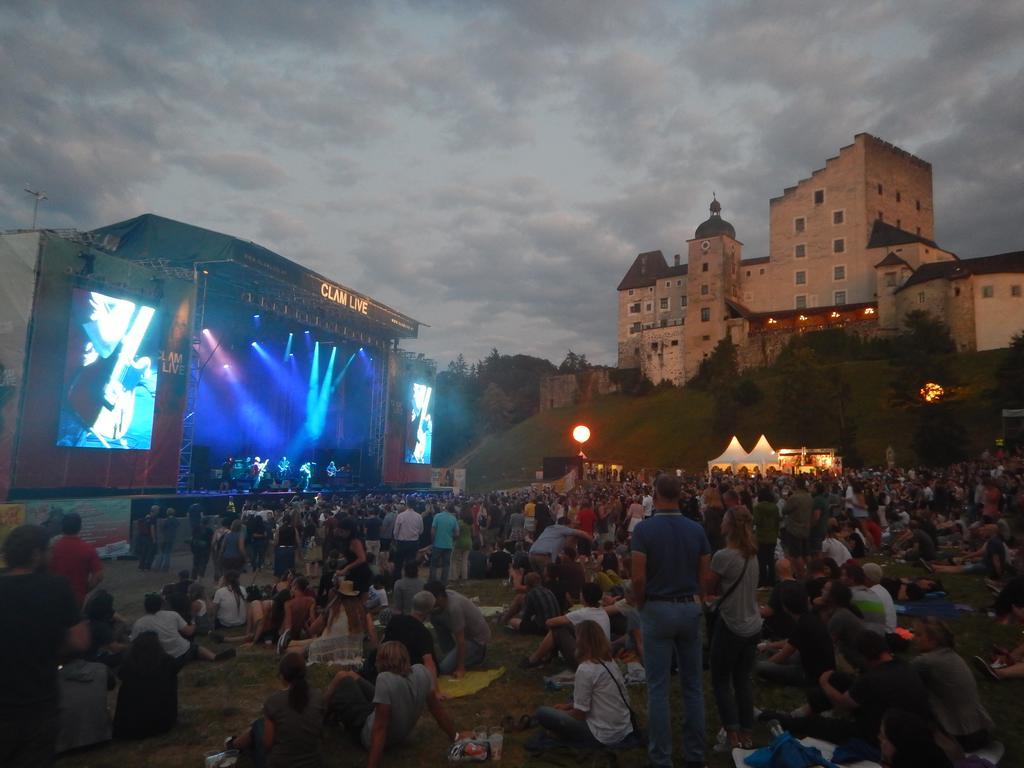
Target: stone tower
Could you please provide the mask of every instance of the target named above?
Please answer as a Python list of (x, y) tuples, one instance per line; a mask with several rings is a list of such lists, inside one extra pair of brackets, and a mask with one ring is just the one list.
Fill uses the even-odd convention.
[(739, 295), (739, 268), (742, 252), (742, 243), (737, 240), (733, 225), (721, 217), (721, 204), (713, 194), (709, 218), (697, 227), (693, 238), (688, 241), (687, 311), (684, 340), (685, 370), (688, 378), (695, 374), (700, 363), (728, 333), (727, 322), (729, 311), (726, 301), (736, 301)]

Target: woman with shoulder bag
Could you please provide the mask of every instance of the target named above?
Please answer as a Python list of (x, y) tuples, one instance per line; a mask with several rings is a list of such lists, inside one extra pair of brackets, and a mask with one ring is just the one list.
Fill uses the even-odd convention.
[(707, 593), (722, 595), (712, 608), (714, 617), (710, 653), (710, 664), (712, 683), (721, 722), (728, 735), (727, 749), (737, 747), (750, 748), (754, 723), (752, 680), (757, 644), (760, 637), (762, 621), (756, 598), (758, 571), (756, 558), (758, 549), (752, 526), (752, 515), (745, 506), (729, 508), (724, 514), (721, 527), (726, 546), (713, 555)]

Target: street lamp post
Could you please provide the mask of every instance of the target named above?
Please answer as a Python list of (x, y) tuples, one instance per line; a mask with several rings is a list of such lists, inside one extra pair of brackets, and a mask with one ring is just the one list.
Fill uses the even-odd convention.
[(36, 230), (37, 217), (39, 201), (48, 199), (47, 195), (44, 191), (31, 189), (27, 184), (23, 190), (28, 194), (34, 197), (34, 203), (32, 224), (31, 229)]

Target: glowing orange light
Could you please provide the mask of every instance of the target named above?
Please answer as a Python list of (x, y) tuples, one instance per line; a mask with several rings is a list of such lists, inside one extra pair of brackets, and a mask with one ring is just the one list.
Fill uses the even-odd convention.
[(799, 314), (798, 320), (802, 321), (806, 321), (808, 319), (806, 315), (801, 314), (800, 316)]
[(933, 403), (939, 401), (945, 394), (944, 388), (940, 385), (932, 382), (928, 382), (921, 387), (919, 394), (926, 403)]
[(586, 425), (576, 425), (572, 431), (572, 436), (574, 440), (581, 445), (589, 440), (591, 436), (591, 431)]
[(778, 321), (774, 318), (769, 318), (767, 322), (769, 324), (776, 324), (777, 322)]
[(832, 317), (830, 318), (836, 318), (840, 317), (840, 315), (837, 311), (833, 311), (830, 316)]
[(871, 315), (875, 314), (875, 309), (871, 307), (867, 307), (869, 308), (865, 308), (864, 313), (866, 315)]

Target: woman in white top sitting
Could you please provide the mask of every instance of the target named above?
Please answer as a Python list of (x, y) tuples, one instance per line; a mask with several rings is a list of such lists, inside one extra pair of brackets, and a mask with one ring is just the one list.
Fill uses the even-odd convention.
[(247, 626), (248, 604), (239, 584), (239, 573), (235, 571), (227, 571), (224, 576), (221, 587), (215, 591), (212, 601), (215, 629), (237, 629)]
[(626, 702), (625, 684), (617, 665), (612, 661), (609, 641), (603, 629), (594, 621), (586, 620), (576, 626), (576, 654), (579, 664), (575, 673), (573, 703), (540, 707), (535, 714), (536, 721), (563, 741), (582, 745), (599, 746), (612, 746), (624, 741), (633, 731), (629, 707)]
[(332, 593), (325, 608), (309, 626), (309, 638), (291, 641), (288, 646), (288, 652), (304, 652), (316, 639), (328, 639), (348, 637), (357, 639), (361, 642), (363, 638), (368, 636), (372, 647), (377, 645), (377, 636), (372, 618), (368, 616), (352, 581), (344, 579)]

